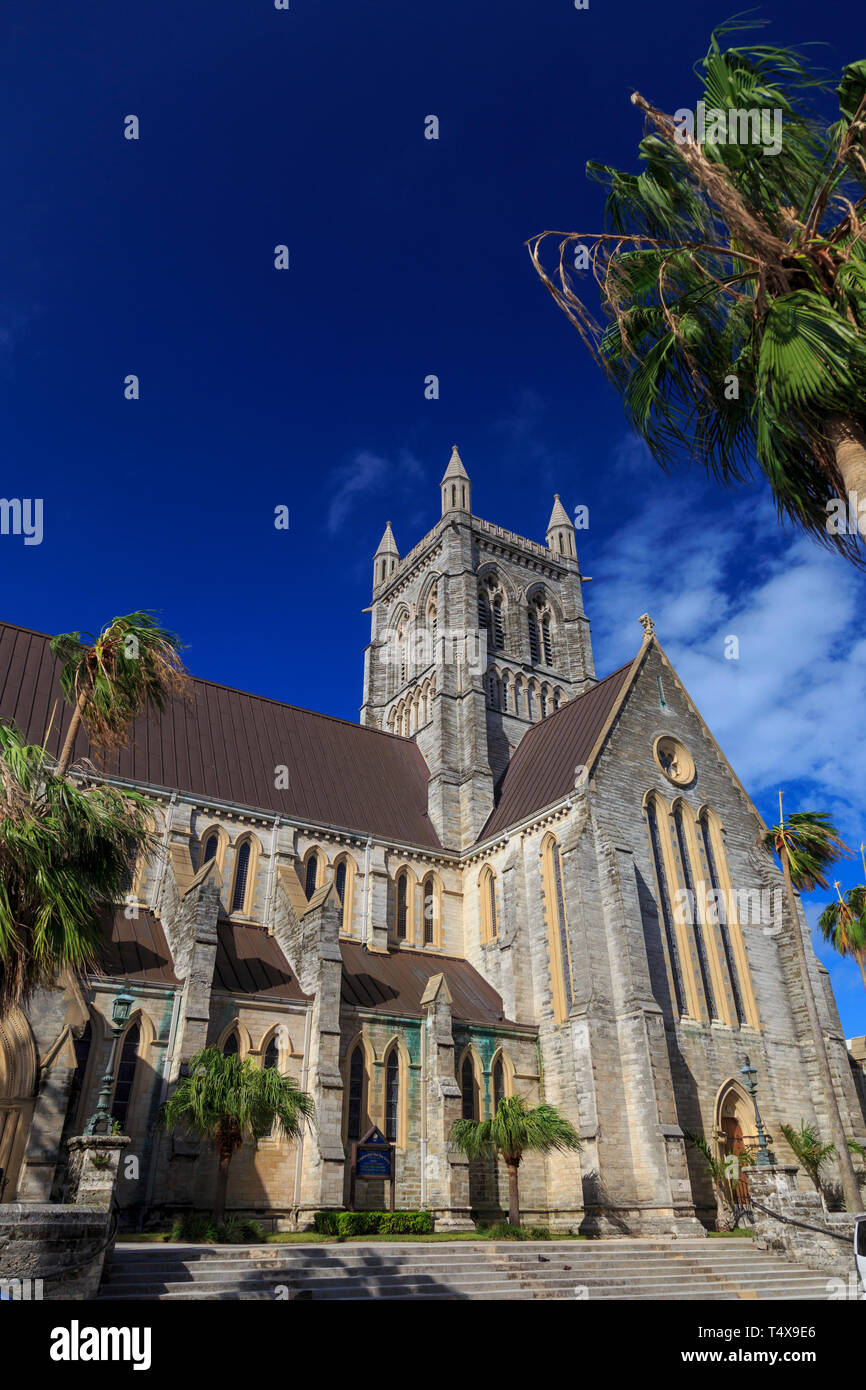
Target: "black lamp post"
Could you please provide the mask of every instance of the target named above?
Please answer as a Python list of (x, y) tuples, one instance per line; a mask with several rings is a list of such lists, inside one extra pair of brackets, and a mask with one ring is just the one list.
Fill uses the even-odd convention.
[(776, 1160), (775, 1155), (770, 1148), (757, 1103), (757, 1070), (751, 1065), (749, 1057), (745, 1056), (745, 1064), (740, 1073), (753, 1102), (758, 1138), (759, 1151), (756, 1160), (756, 1166), (767, 1167), (775, 1166)]
[(113, 1039), (107, 1069), (103, 1077), (96, 1110), (87, 1123), (84, 1133), (88, 1135), (111, 1132), (111, 1117), (109, 1105), (113, 1084), (117, 1044), (128, 1020), (132, 1006), (135, 1001), (133, 995), (126, 993), (119, 993), (112, 1002), (112, 1021)]

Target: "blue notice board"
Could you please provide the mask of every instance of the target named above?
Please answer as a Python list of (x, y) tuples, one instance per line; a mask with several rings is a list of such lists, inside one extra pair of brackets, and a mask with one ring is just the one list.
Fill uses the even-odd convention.
[(378, 1128), (373, 1127), (356, 1146), (356, 1175), (365, 1178), (391, 1178), (393, 1173), (393, 1148)]

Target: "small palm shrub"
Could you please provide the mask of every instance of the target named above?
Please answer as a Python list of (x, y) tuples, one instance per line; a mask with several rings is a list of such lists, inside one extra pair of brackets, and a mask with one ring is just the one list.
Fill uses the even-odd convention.
[(318, 1234), (338, 1236), (342, 1238), (375, 1234), (389, 1235), (412, 1234), (429, 1234), (433, 1232), (433, 1218), (428, 1211), (405, 1211), (385, 1212), (371, 1211), (353, 1212), (319, 1211), (313, 1216), (314, 1229)]
[(186, 1243), (228, 1243), (263, 1242), (265, 1238), (263, 1231), (259, 1224), (253, 1220), (238, 1216), (230, 1216), (223, 1222), (214, 1222), (212, 1217), (203, 1213), (187, 1212), (176, 1216), (168, 1239), (173, 1242)]
[(537, 1226), (533, 1227), (513, 1226), (505, 1222), (500, 1222), (487, 1225), (480, 1223), (476, 1229), (488, 1239), (495, 1240), (511, 1240), (524, 1241), (551, 1240), (551, 1234), (547, 1228)]

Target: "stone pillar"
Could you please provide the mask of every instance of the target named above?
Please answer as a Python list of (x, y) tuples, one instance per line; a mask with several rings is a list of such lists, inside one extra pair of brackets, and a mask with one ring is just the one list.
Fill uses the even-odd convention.
[(451, 1127), (461, 1114), (461, 1092), (455, 1077), (455, 1053), (452, 1026), (452, 1000), (444, 974), (430, 976), (421, 1001), (424, 1012), (425, 1074), (422, 1090), (422, 1104), (426, 1105), (427, 1153), (426, 1157), (427, 1203), (439, 1231), (470, 1231), (474, 1229), (470, 1211), (468, 1162), (450, 1144)]
[(274, 933), (304, 992), (310, 995), (309, 1055), (305, 1057), (306, 1087), (316, 1106), (315, 1127), (306, 1126), (302, 1141), (301, 1185), (297, 1198), (296, 1224), (299, 1229), (311, 1229), (316, 1210), (343, 1207), (345, 1156), (342, 1139), (343, 1085), (339, 1064), (342, 963), (339, 941), (342, 907), (333, 882), (323, 885), (314, 893), (301, 918), (295, 909), (285, 883), (285, 875), (295, 871), (282, 868), (278, 873), (274, 915)]
[(132, 1143), (130, 1135), (83, 1135), (74, 1137), (68, 1141), (69, 1155), (66, 1202), (110, 1211), (113, 1201), (119, 1167), (124, 1149)]

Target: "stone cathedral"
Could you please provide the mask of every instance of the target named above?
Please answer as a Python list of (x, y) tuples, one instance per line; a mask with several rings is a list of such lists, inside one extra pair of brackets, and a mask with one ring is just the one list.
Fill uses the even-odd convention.
[[(757, 1071), (761, 1114), (780, 1160), (791, 1161), (779, 1125), (813, 1120), (829, 1135), (794, 954), (779, 920), (781, 876), (754, 853), (760, 818), (666, 656), (647, 615), (635, 622), (635, 657), (615, 672), (596, 675), (574, 526), (557, 496), (543, 545), (473, 515), (471, 482), (455, 447), (441, 483), (441, 518), (403, 557), (389, 523), (375, 555), (360, 723), (356, 724), (196, 678), (190, 697), (139, 723), (125, 751), (101, 765), (82, 736), (76, 754), (153, 797), (160, 848), (136, 869), (127, 900), (106, 916), (103, 967), (87, 980), (64, 979), (0, 1023), (0, 1201), (62, 1199), (66, 1142), (92, 1114), (112, 1043), (111, 1001), (124, 987), (136, 1001), (116, 1049), (111, 1111), (139, 1161), (121, 1173), (117, 1192), (128, 1226), (159, 1227), (179, 1211), (209, 1208), (217, 1170), (213, 1151), (157, 1127), (158, 1109), (193, 1054), (207, 1043), (290, 1073), (315, 1100), (317, 1120), (298, 1140), (246, 1143), (232, 1163), (227, 1206), (273, 1229), (307, 1228), (318, 1209), (388, 1206), (385, 1182), (350, 1176), (351, 1147), (375, 1125), (395, 1148), (397, 1208), (432, 1210), (439, 1230), (466, 1229), (507, 1209), (505, 1173), (490, 1162), (467, 1163), (448, 1143), (455, 1118), (488, 1116), (504, 1095), (556, 1104), (580, 1131), (581, 1154), (525, 1158), (519, 1180), (524, 1221), (592, 1235), (699, 1233), (716, 1215), (711, 1187), (686, 1133), (705, 1135), (721, 1154), (756, 1145), (755, 1109), (739, 1075), (748, 1057)], [(69, 718), (45, 635), (9, 625), (0, 628), (0, 714), (56, 753)], [(866, 1133), (828, 974), (807, 948), (844, 1120), (852, 1138)]]

